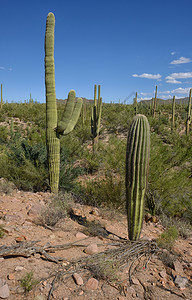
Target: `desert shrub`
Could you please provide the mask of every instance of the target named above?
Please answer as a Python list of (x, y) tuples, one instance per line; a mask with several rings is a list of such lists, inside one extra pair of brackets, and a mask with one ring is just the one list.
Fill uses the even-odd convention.
[(178, 237), (179, 236), (177, 228), (174, 226), (170, 226), (169, 228), (164, 231), (158, 239), (157, 242), (158, 246), (162, 248), (168, 249), (170, 250), (172, 248), (175, 241)]
[(21, 285), (23, 288), (25, 293), (27, 293), (33, 289), (33, 287), (35, 287), (38, 283), (39, 281), (35, 279), (34, 280), (34, 276), (33, 271), (26, 273), (26, 275), (24, 277), (20, 279)]
[(0, 225), (0, 238), (4, 238), (2, 237), (6, 234), (5, 233), (3, 225)]
[(125, 181), (120, 178), (113, 178), (113, 177), (110, 173), (106, 173), (105, 178), (101, 180), (95, 179), (97, 180), (88, 181), (85, 188), (83, 197), (85, 203), (95, 206), (107, 206), (118, 209), (121, 208), (121, 209), (125, 207), (125, 197), (124, 182)]
[(58, 222), (59, 220), (65, 218), (73, 206), (74, 205), (74, 201), (72, 195), (68, 193), (61, 193), (61, 191), (58, 195), (54, 195), (51, 200), (51, 201), (48, 206), (42, 211), (37, 221), (37, 224), (39, 224), (43, 226), (55, 226)]

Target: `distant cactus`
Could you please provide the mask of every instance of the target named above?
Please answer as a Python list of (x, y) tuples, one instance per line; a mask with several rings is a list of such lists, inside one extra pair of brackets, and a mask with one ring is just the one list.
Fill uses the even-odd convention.
[(1, 83), (1, 103), (0, 107), (2, 110), (3, 102), (3, 87)]
[(93, 145), (93, 151), (97, 150), (98, 146), (98, 142), (100, 129), (101, 116), (102, 106), (102, 99), (100, 96), (100, 85), (98, 85), (98, 99), (97, 101), (96, 95), (97, 89), (97, 85), (94, 85), (94, 104), (92, 108), (91, 121), (91, 130)]
[(138, 111), (138, 106), (137, 97), (137, 93), (136, 91), (136, 95), (134, 99), (133, 106), (135, 111), (135, 115), (137, 115)]
[(65, 135), (71, 132), (76, 124), (79, 117), (82, 105), (82, 99), (79, 97), (75, 105), (75, 91), (70, 91), (68, 96), (68, 100), (63, 114), (61, 122), (58, 123), (57, 114), (56, 96), (55, 89), (55, 78), (54, 55), (54, 36), (55, 18), (53, 13), (49, 13), (47, 17), (45, 39), (45, 75), (46, 97), (46, 138), (48, 159), (49, 169), (49, 178), (51, 190), (54, 193), (58, 193), (59, 180), (60, 158), (60, 135)]
[(175, 126), (175, 96), (173, 96), (172, 109), (172, 130)]
[(189, 132), (189, 127), (191, 123), (191, 97), (192, 89), (190, 89), (189, 95), (188, 108), (188, 112), (186, 124), (186, 133), (188, 136)]
[(148, 121), (145, 115), (136, 115), (133, 120), (128, 134), (126, 156), (126, 197), (128, 220), (128, 234), (130, 240), (136, 240), (139, 238), (143, 222), (144, 200), (147, 184), (147, 179), (149, 163), (150, 145), (150, 130)]
[(157, 101), (157, 85), (156, 87), (155, 96), (153, 110), (153, 116), (155, 117), (157, 109), (158, 104)]

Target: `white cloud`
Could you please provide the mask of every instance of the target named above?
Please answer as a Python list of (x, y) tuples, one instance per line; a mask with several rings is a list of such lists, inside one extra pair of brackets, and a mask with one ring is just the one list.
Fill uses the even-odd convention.
[(187, 72), (183, 73), (182, 72), (178, 73), (173, 73), (166, 77), (166, 82), (169, 83), (180, 83), (182, 82), (177, 80), (177, 79), (181, 79), (192, 78), (192, 72)]
[(10, 68), (6, 69), (5, 67), (1, 66), (0, 65), (0, 70), (5, 70), (12, 71), (12, 68)]
[(171, 55), (175, 55), (177, 53), (173, 51), (172, 50)]
[(169, 63), (172, 64), (177, 64), (190, 63), (191, 61), (189, 58), (181, 57), (177, 60), (173, 60), (173, 61)]
[(6, 68), (1, 66), (0, 65), (0, 70), (4, 70)]
[(134, 77), (144, 78), (151, 79), (155, 79), (160, 80), (161, 79), (161, 75), (159, 74), (154, 75), (156, 74), (150, 74), (144, 73), (140, 75), (136, 74), (131, 75)]
[(188, 94), (190, 90), (190, 88), (180, 88), (182, 87), (175, 89), (170, 92), (173, 94)]

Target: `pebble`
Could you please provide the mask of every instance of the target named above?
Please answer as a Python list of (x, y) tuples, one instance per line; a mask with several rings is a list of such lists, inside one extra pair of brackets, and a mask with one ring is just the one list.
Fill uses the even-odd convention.
[(86, 236), (85, 234), (81, 232), (77, 232), (76, 234), (76, 238), (80, 239), (87, 238), (87, 234)]
[(133, 284), (137, 285), (141, 285), (140, 284), (139, 280), (133, 277), (132, 280)]
[(16, 270), (18, 272), (23, 270), (25, 268), (22, 266), (16, 266), (15, 268), (15, 272)]
[(13, 273), (9, 273), (11, 274), (8, 274), (7, 278), (10, 280), (14, 280), (15, 279), (15, 275)]
[(73, 276), (74, 280), (77, 285), (83, 285), (83, 280), (81, 276), (77, 273), (74, 273)]
[(97, 244), (93, 243), (94, 244), (91, 244), (83, 251), (88, 254), (93, 254), (98, 253), (98, 248)]
[(163, 270), (159, 273), (162, 278), (166, 278), (167, 276), (166, 270)]
[(1, 279), (0, 280), (0, 297), (1, 299), (5, 299), (9, 297), (9, 293), (10, 293), (8, 285), (5, 280)]
[(94, 278), (90, 278), (87, 282), (85, 286), (86, 289), (89, 290), (96, 290), (98, 288), (98, 284), (99, 284), (98, 280), (97, 280)]
[(177, 260), (173, 262), (174, 269), (179, 275), (183, 275), (184, 273), (182, 265), (178, 260)]
[(174, 281), (177, 286), (181, 289), (185, 289), (188, 282), (188, 279), (185, 277), (183, 277), (179, 275), (177, 276), (176, 276)]

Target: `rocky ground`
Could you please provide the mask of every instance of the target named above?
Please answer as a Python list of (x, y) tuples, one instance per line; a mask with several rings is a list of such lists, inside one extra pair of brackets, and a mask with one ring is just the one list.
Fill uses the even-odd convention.
[[(99, 252), (112, 248), (109, 238), (127, 238), (127, 221), (125, 216), (113, 212), (96, 209), (83, 205), (75, 204), (71, 215), (61, 219), (54, 228), (47, 226), (38, 225), (38, 215), (47, 207), (52, 195), (48, 193), (33, 193), (14, 190), (11, 194), (0, 193), (0, 224), (4, 229), (5, 234), (0, 239), (0, 299), (30, 299), (43, 300), (47, 299), (54, 276), (50, 276), (68, 266), (70, 261), (82, 257), (87, 257)], [(159, 250), (150, 260), (145, 269), (142, 258), (133, 272), (131, 285), (128, 276), (128, 269), (119, 271), (113, 283), (98, 278), (86, 270), (73, 275), (69, 272), (64, 279), (60, 279), (55, 285), (50, 299), (65, 300), (82, 299), (91, 300), (112, 299), (116, 300), (131, 299), (174, 299), (191, 299), (192, 295), (192, 236), (187, 239), (177, 239), (171, 253), (167, 250)], [(64, 249), (59, 248), (55, 253), (48, 253), (53, 257), (61, 257), (62, 261), (58, 263), (46, 259), (42, 251), (31, 253), (28, 257), (8, 255), (8, 245), (14, 249), (32, 241), (37, 241), (35, 245), (41, 249), (47, 244), (47, 247), (72, 243), (77, 243), (81, 246)], [(144, 222), (141, 238), (151, 240), (155, 239), (165, 230), (159, 222), (150, 219)], [(106, 236), (99, 233), (90, 236), (90, 231), (83, 224), (84, 219), (102, 226), (107, 232)], [(30, 288), (30, 283), (33, 287), (28, 293), (24, 289)]]

